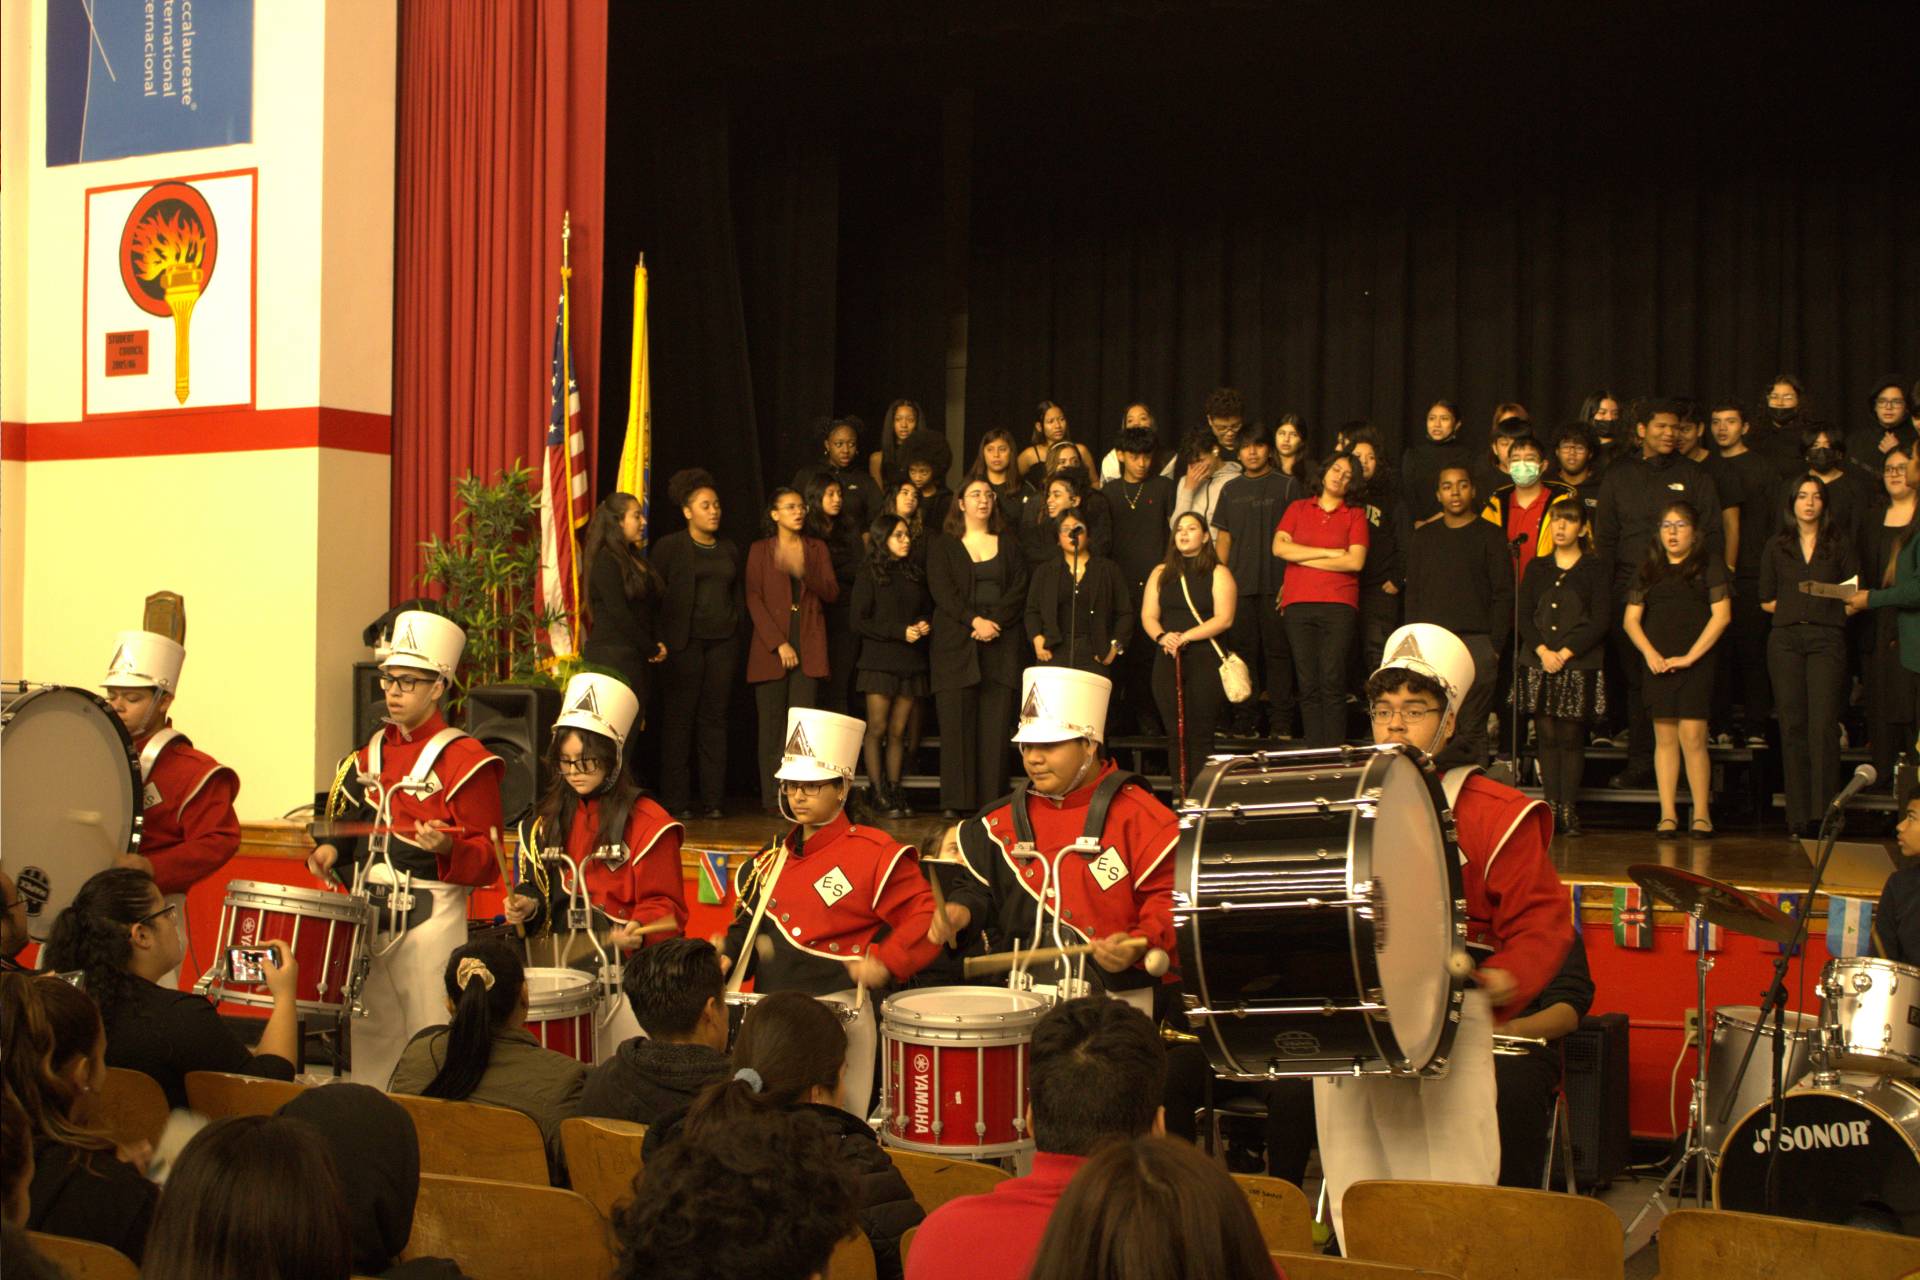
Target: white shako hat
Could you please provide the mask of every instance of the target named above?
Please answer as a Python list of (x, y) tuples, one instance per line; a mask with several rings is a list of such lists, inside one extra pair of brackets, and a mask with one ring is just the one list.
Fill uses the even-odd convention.
[(630, 729), (640, 712), (637, 697), (625, 683), (617, 678), (597, 673), (581, 673), (573, 676), (567, 684), (563, 699), (563, 709), (553, 725), (555, 735), (570, 729), (587, 730), (611, 739), (623, 750)]
[(454, 622), (440, 614), (410, 610), (402, 612), (395, 617), (388, 640), (388, 648), (380, 663), (382, 669), (399, 666), (435, 671), (444, 678), (451, 680), (462, 656), (466, 639), (464, 631)]
[(820, 709), (790, 708), (788, 714), (786, 738), (781, 760), (775, 775), (777, 779), (796, 781), (851, 780), (858, 760), (866, 723), (857, 718)]
[(144, 630), (131, 630), (118, 633), (115, 647), (102, 688), (154, 688), (165, 694), (174, 693), (177, 689), (185, 654), (184, 646), (168, 637)]
[(1435, 624), (1416, 623), (1401, 626), (1390, 635), (1384, 647), (1380, 666), (1373, 674), (1398, 669), (1412, 671), (1436, 680), (1447, 693), (1446, 713), (1454, 712), (1473, 685), (1476, 673), (1474, 661), (1466, 645), (1453, 633)]
[(1026, 668), (1022, 675), (1022, 696), (1017, 727), (1012, 739), (1013, 743), (1058, 743), (1081, 738), (1104, 741), (1104, 725), (1113, 685), (1109, 678), (1074, 668), (1051, 666)]

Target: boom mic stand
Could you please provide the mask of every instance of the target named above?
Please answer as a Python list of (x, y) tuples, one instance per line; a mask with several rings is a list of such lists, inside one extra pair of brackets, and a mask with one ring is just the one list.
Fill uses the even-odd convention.
[(1510, 637), (1514, 650), (1511, 662), (1510, 685), (1511, 754), (1514, 772), (1513, 784), (1517, 786), (1521, 782), (1522, 766), (1520, 750), (1520, 726), (1521, 716), (1519, 698), (1520, 677), (1519, 628), (1519, 582), (1524, 547), (1530, 538), (1523, 533), (1508, 541), (1515, 576)]
[(1085, 524), (1077, 524), (1070, 532), (1069, 539), (1072, 549), (1070, 556), (1070, 573), (1071, 585), (1069, 641), (1066, 664), (1073, 667), (1077, 634), (1079, 571), (1079, 545), (1085, 533)]

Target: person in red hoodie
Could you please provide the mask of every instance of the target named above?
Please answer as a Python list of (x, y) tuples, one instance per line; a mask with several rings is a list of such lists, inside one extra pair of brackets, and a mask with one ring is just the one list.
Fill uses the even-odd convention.
[[(185, 903), (187, 890), (225, 865), (240, 847), (240, 825), (233, 805), (240, 785), (236, 772), (195, 747), (173, 724), (170, 717), (186, 650), (172, 639), (146, 630), (120, 632), (103, 684), (112, 710), (125, 728), (137, 753), (143, 789), (143, 818), (138, 852), (122, 855), (118, 864), (150, 873), (170, 906), (176, 906), (184, 949), (190, 950)], [(161, 978), (162, 986), (178, 986), (179, 967)]]
[(1149, 1017), (1119, 1001), (1095, 995), (1055, 1005), (1035, 1027), (1030, 1049), (1030, 1097), (1026, 1120), (1037, 1146), (1031, 1174), (1000, 1183), (989, 1193), (955, 1199), (936, 1209), (918, 1227), (907, 1261), (905, 1280), (975, 1280), (979, 1277), (1022, 1277), (1030, 1270), (1057, 1200), (1089, 1157), (1106, 1142), (1164, 1133), (1164, 1111), (1159, 1104), (1165, 1084), (1166, 1058), (1158, 1031)]
[[(1553, 828), (1546, 806), (1468, 766), (1449, 771), (1442, 782), (1456, 825), (1468, 920), (1467, 949), (1477, 967), (1464, 1003), (1446, 1076), (1425, 1078), (1386, 1076), (1316, 1077), (1313, 1082), (1319, 1146), (1337, 1233), (1340, 1229), (1342, 1197), (1353, 1182), (1380, 1179), (1449, 1181), (1492, 1186), (1498, 1181), (1500, 1149), (1492, 1045), (1493, 1027), (1523, 1010), (1557, 973), (1573, 938), (1566, 891), (1547, 856)], [(1474, 660), (1459, 637), (1433, 624), (1409, 624), (1393, 632), (1366, 690), (1375, 743), (1401, 742), (1435, 755), (1452, 734), (1458, 710), (1474, 682)]]
[(396, 616), (380, 669), (388, 720), (370, 741), (342, 764), (328, 801), (331, 818), (370, 821), (382, 830), (364, 837), (336, 838), (317, 845), (307, 862), (314, 874), (336, 885), (335, 867), (343, 861), (353, 868), (353, 888), (368, 895), (374, 907), (370, 968), (360, 995), (365, 1012), (351, 1027), (351, 1071), (357, 1081), (385, 1088), (404, 1047), (418, 1031), (446, 1022), (444, 971), (452, 951), (467, 940), (467, 900), (473, 888), (489, 886), (498, 876), (502, 762), (466, 733), (448, 726), (439, 708), (464, 651), (465, 634), (458, 625), (440, 614), (408, 610)]

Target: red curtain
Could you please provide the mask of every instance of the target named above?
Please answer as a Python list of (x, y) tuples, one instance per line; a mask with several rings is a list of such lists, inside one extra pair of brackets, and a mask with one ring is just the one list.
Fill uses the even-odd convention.
[(419, 543), (452, 525), (454, 480), (469, 471), (488, 476), (521, 458), (539, 472), (549, 401), (552, 326), (560, 291), (562, 213), (571, 210), (571, 344), (591, 461), (598, 408), (608, 0), (408, 0), (400, 6), (390, 595), (395, 601), (418, 595)]

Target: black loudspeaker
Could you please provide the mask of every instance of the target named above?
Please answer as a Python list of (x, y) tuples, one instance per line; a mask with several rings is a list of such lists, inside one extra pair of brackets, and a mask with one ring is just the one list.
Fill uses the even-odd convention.
[(356, 662), (353, 667), (352, 682), (353, 711), (352, 715), (353, 737), (349, 750), (356, 751), (367, 744), (384, 723), (386, 716), (384, 695), (379, 684), (380, 667), (374, 662)]
[(546, 782), (544, 759), (554, 723), (561, 708), (562, 697), (559, 689), (511, 685), (489, 685), (469, 688), (465, 702), (464, 730), (502, 760), (505, 767), (501, 783), (502, 815), (509, 830), (531, 812)]
[(1631, 1141), (1629, 1106), (1629, 1021), (1623, 1012), (1584, 1017), (1579, 1028), (1564, 1038), (1565, 1086), (1569, 1104), (1575, 1174), (1583, 1190), (1609, 1183), (1628, 1167)]

